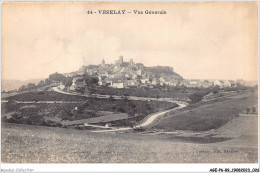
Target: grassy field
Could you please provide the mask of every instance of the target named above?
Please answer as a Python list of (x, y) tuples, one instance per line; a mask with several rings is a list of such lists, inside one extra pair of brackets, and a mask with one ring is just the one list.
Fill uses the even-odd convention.
[[(191, 142), (183, 138), (175, 138), (168, 135), (147, 135), (136, 133), (119, 134), (103, 133), (92, 133), (85, 131), (69, 129), (11, 124), (3, 124), (1, 134), (1, 158), (3, 163), (257, 163), (257, 148), (253, 148), (246, 145), (234, 146), (233, 144), (240, 144), (239, 140), (234, 141), (230, 140), (216, 143), (210, 143), (204, 144)], [(238, 152), (229, 153), (225, 152), (233, 150)], [(221, 151), (221, 153), (216, 153), (213, 151)]]
[(109, 122), (123, 119), (127, 119), (128, 117), (129, 116), (125, 113), (117, 113), (109, 112), (105, 111), (107, 112), (103, 113), (102, 112), (103, 116), (102, 115), (98, 117), (93, 117), (93, 118), (77, 120), (69, 121), (62, 121), (61, 124), (64, 125), (72, 125), (88, 123), (88, 124), (99, 123), (105, 123)]
[(176, 111), (168, 113), (165, 118), (160, 120), (157, 125), (152, 128), (159, 129), (164, 129), (165, 131), (180, 130), (204, 131), (212, 129), (216, 129), (222, 126), (231, 120), (235, 117), (237, 117), (239, 113), (241, 113), (249, 107), (253, 106), (257, 107), (257, 96), (256, 92), (250, 91), (239, 91), (236, 95), (229, 98), (223, 98), (208, 102), (191, 105), (188, 106), (180, 112)]

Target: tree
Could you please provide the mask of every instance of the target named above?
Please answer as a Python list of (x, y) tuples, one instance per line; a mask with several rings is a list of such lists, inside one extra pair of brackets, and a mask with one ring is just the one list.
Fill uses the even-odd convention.
[(65, 76), (61, 74), (56, 72), (57, 73), (54, 73), (50, 75), (49, 74), (49, 79), (53, 81), (56, 81), (61, 82), (65, 80), (67, 78)]
[(72, 84), (72, 78), (71, 77), (67, 77), (64, 81), (65, 88), (66, 87), (73, 85)]
[(99, 79), (96, 77), (89, 77), (85, 78), (85, 83), (88, 85), (94, 85), (98, 83)]
[(52, 83), (50, 79), (46, 78), (48, 79), (45, 79), (45, 84), (48, 85)]
[(19, 91), (24, 91), (26, 88), (25, 84), (24, 86), (23, 84), (19, 89)]
[(189, 97), (192, 103), (196, 103), (201, 101), (203, 99), (204, 95), (207, 95), (203, 93), (195, 93), (189, 96)]

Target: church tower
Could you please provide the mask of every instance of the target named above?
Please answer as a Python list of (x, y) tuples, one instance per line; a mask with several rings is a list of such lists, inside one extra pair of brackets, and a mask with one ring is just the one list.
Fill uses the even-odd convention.
[(105, 62), (104, 58), (103, 58), (101, 66), (104, 67), (105, 67)]

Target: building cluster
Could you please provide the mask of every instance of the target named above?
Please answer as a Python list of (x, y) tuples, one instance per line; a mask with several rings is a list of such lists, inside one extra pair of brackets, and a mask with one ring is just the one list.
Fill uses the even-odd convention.
[(206, 88), (211, 87), (218, 87), (222, 88), (229, 87), (235, 87), (239, 85), (245, 85), (245, 82), (242, 80), (232, 81), (234, 80), (205, 80), (197, 79), (199, 80), (192, 79), (190, 80), (184, 80), (179, 83), (179, 86), (194, 87), (202, 87)]
[[(89, 66), (83, 65), (78, 71), (66, 74), (63, 75), (73, 77), (72, 84), (69, 88), (71, 90), (75, 90), (86, 86), (86, 84), (82, 77), (74, 77), (75, 76), (82, 76), (86, 74), (90, 76), (96, 76), (98, 79), (98, 85), (111, 87), (116, 88), (127, 88), (133, 86), (143, 86), (152, 88), (155, 86), (175, 86), (198, 87), (206, 87), (219, 86), (220, 88), (227, 87), (235, 87), (238, 82), (229, 80), (184, 80), (181, 76), (173, 74), (173, 69), (170, 67), (166, 67), (172, 71), (172, 74), (162, 73), (155, 73), (147, 67), (140, 63), (134, 63), (133, 59), (131, 59), (127, 62), (124, 61), (123, 56), (121, 56), (112, 64), (106, 64), (104, 58), (101, 64), (97, 65), (87, 65)], [(66, 86), (62, 85), (59, 87), (62, 89)], [(244, 84), (241, 82), (240, 80), (240, 84)]]

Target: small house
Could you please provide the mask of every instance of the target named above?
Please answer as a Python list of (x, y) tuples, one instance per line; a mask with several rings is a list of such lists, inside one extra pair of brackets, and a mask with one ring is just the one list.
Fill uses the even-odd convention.
[(60, 83), (59, 87), (58, 85), (59, 89), (63, 90), (65, 87), (66, 86), (62, 83)]
[(149, 78), (143, 78), (142, 80), (141, 78), (141, 83), (144, 84), (149, 83)]
[(159, 85), (160, 83), (159, 79), (154, 78), (152, 81), (152, 85)]

